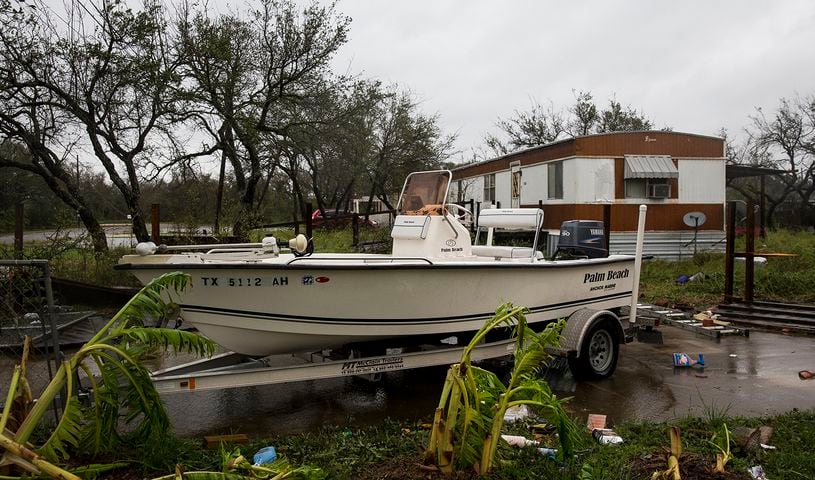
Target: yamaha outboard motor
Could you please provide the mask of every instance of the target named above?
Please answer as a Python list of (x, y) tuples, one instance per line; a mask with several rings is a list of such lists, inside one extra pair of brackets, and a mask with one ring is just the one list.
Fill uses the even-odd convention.
[(555, 254), (555, 258), (602, 258), (608, 256), (608, 247), (606, 243), (604, 232), (604, 225), (602, 221), (586, 220), (570, 220), (562, 223), (560, 230), (560, 235), (557, 250)]

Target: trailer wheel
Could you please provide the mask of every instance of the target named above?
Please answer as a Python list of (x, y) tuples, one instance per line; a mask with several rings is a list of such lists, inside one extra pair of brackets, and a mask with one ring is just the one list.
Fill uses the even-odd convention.
[(612, 375), (615, 370), (618, 361), (620, 340), (617, 336), (609, 318), (603, 318), (593, 324), (583, 339), (578, 357), (569, 360), (569, 365), (575, 379), (594, 380), (606, 378)]

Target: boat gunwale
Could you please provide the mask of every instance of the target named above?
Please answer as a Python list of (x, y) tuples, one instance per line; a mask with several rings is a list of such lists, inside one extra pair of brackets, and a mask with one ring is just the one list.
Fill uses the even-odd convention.
[(319, 264), (302, 262), (289, 263), (240, 262), (206, 263), (125, 263), (114, 265), (113, 269), (120, 270), (275, 270), (413, 270), (430, 270), (517, 269), (564, 268), (572, 268), (634, 262), (634, 256), (621, 256), (617, 258), (608, 257), (595, 259), (526, 262), (504, 261), (463, 262), (451, 261), (445, 261), (433, 263), (396, 263), (400, 261), (397, 257), (390, 261), (383, 259), (376, 259), (377, 263), (333, 264)]

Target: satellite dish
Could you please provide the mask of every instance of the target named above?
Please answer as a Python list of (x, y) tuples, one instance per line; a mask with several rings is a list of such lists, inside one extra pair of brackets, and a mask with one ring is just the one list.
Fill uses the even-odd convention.
[(683, 216), (683, 223), (690, 227), (697, 228), (705, 223), (706, 219), (706, 215), (701, 212), (689, 212)]

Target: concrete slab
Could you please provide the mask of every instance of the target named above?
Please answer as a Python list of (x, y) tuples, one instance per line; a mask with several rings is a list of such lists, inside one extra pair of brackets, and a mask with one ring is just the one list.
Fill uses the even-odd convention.
[[(730, 336), (717, 340), (673, 327), (662, 327), (663, 345), (634, 342), (624, 346), (620, 363), (613, 377), (604, 381), (575, 383), (569, 374), (555, 380), (553, 386), (559, 393), (574, 396), (570, 406), (583, 415), (591, 413), (607, 414), (610, 423), (633, 419), (664, 420), (691, 415), (703, 416), (710, 412), (724, 412), (732, 416), (756, 416), (786, 412), (794, 409), (815, 409), (815, 380), (801, 381), (796, 373), (802, 369), (815, 370), (815, 338), (753, 331), (750, 337)], [(673, 352), (685, 352), (694, 356), (703, 352), (706, 363), (705, 367), (676, 368), (671, 365)]]

